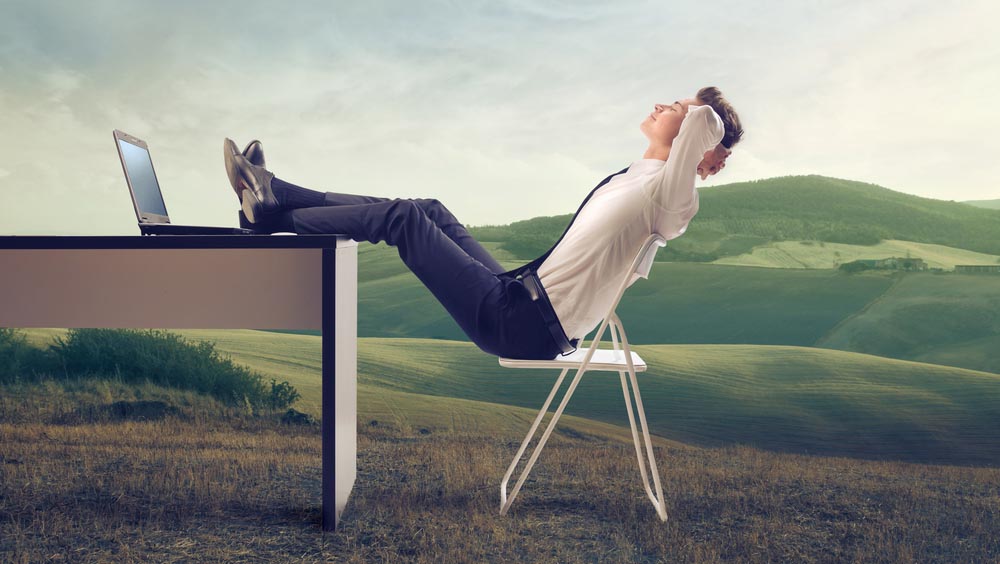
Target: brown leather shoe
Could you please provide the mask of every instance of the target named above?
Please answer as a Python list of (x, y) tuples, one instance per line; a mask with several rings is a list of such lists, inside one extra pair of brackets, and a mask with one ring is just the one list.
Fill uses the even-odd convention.
[(271, 184), (274, 174), (262, 167), (253, 165), (248, 159), (241, 154), (231, 154), (227, 162), (232, 164), (233, 173), (241, 198), (243, 211), (248, 221), (252, 223), (256, 223), (262, 220), (264, 216), (275, 213), (281, 208), (280, 204), (271, 189)]
[[(238, 198), (241, 199), (241, 193), (242, 189), (239, 183), (232, 157), (238, 153), (237, 144), (227, 137), (224, 141), (224, 162), (228, 178)], [(252, 140), (240, 154), (244, 155), (251, 164), (262, 167), (266, 167), (264, 155), (261, 142), (258, 140)]]
[(261, 142), (258, 140), (253, 140), (247, 144), (242, 153), (252, 164), (266, 168), (265, 158)]

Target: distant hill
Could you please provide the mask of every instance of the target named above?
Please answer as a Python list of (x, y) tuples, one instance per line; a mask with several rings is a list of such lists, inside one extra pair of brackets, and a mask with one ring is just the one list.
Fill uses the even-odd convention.
[(994, 199), (992, 200), (975, 200), (963, 201), (962, 203), (968, 204), (977, 207), (991, 209), (1000, 209), (1000, 199)]
[(773, 242), (755, 247), (751, 252), (735, 256), (728, 256), (715, 260), (712, 264), (722, 264), (779, 268), (810, 268), (829, 269), (859, 259), (877, 259), (893, 257), (909, 257), (920, 258), (930, 267), (953, 271), (956, 265), (991, 265), (1000, 264), (1000, 256), (987, 254), (935, 244), (889, 239), (873, 245), (853, 245), (806, 240)]
[[(749, 252), (752, 247), (772, 241), (807, 240), (870, 245), (885, 239), (895, 239), (943, 245), (1000, 256), (1000, 212), (955, 202), (918, 197), (871, 184), (816, 175), (780, 177), (700, 189), (700, 210), (685, 235), (671, 242), (658, 255), (657, 260), (709, 261)], [(564, 215), (518, 221), (506, 226), (486, 226), (469, 229), (477, 239), (500, 242), (503, 248), (522, 258), (529, 259), (541, 254), (557, 240), (572, 216)]]

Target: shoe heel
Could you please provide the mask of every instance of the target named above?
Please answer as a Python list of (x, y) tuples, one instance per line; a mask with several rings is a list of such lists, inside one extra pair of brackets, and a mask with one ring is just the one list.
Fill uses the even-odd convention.
[(258, 223), (255, 214), (255, 209), (257, 210), (261, 209), (261, 204), (257, 197), (254, 195), (252, 190), (248, 189), (244, 189), (242, 192), (242, 210), (247, 219), (251, 223)]
[(248, 220), (245, 214), (242, 209), (238, 211), (238, 220), (240, 228), (249, 229), (254, 229), (255, 226)]

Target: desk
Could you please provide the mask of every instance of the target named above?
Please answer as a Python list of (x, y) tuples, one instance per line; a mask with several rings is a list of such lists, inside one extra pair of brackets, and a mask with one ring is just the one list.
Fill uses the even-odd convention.
[(335, 530), (355, 481), (357, 461), (357, 242), (337, 235), (272, 236), (268, 235), (203, 235), (199, 236), (0, 236), (0, 327), (22, 328), (313, 329), (322, 330), (322, 529)]

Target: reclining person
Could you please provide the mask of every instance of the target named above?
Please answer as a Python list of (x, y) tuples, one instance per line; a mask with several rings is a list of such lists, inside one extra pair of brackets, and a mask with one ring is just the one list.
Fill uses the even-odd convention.
[(342, 234), (358, 241), (381, 242), (397, 247), (400, 258), (441, 303), (472, 342), (487, 353), (510, 358), (548, 360), (570, 352), (601, 321), (637, 251), (649, 235), (656, 232), (668, 240), (681, 236), (699, 208), (695, 174), (705, 179), (721, 170), (743, 132), (739, 117), (716, 87), (705, 87), (693, 98), (657, 105), (639, 126), (649, 143), (643, 158), (603, 180), (586, 198), (560, 240), (545, 255), (515, 270), (506, 271), (438, 199), (397, 199), (310, 190), (280, 179), (266, 168), (261, 142), (253, 140), (242, 153), (231, 139), (224, 140), (226, 170), (248, 220), (259, 233), (286, 231), (301, 234)]

